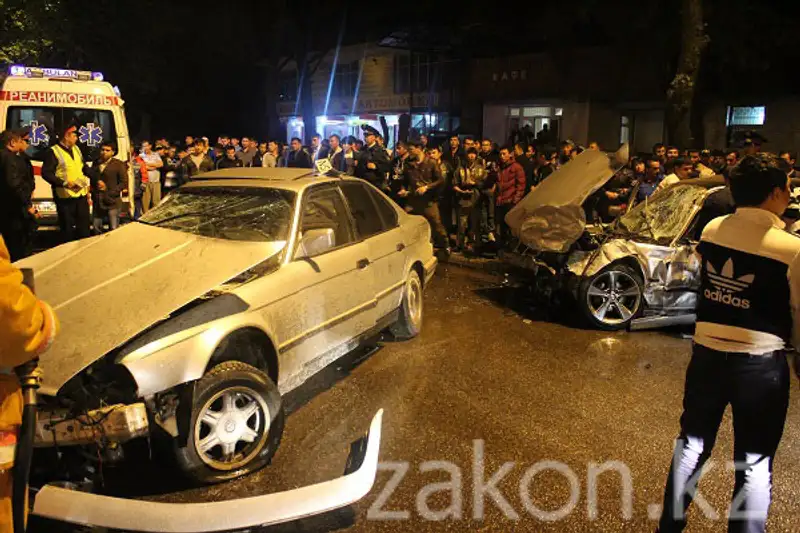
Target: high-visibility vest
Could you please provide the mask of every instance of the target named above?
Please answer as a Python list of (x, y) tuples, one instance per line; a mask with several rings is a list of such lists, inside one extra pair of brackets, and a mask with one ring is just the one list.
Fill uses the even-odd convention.
[(56, 177), (63, 181), (72, 182), (76, 182), (84, 186), (81, 190), (75, 191), (61, 187), (56, 187), (55, 191), (58, 197), (63, 199), (83, 197), (87, 195), (89, 186), (89, 180), (83, 175), (83, 161), (80, 149), (74, 146), (72, 148), (73, 158), (59, 143), (51, 148), (59, 162), (56, 171)]

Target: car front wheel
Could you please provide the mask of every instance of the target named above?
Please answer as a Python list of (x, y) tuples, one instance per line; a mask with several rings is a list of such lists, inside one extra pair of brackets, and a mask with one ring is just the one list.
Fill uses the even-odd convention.
[(268, 375), (254, 367), (238, 361), (228, 361), (216, 365), (196, 383), (187, 438), (184, 446), (176, 446), (176, 458), (179, 466), (188, 476), (201, 483), (214, 483), (231, 479), (253, 472), (268, 464), (278, 447), (283, 430), (284, 418), (280, 395), (277, 388)]
[(606, 330), (619, 330), (627, 328), (633, 319), (640, 315), (643, 305), (643, 282), (640, 275), (626, 265), (616, 264), (608, 267), (581, 282), (578, 298), (578, 303), (585, 317), (592, 326)]
[(401, 306), (399, 310), (400, 315), (397, 321), (391, 326), (390, 330), (394, 337), (400, 340), (406, 340), (416, 337), (421, 331), (423, 319), (423, 296), (422, 283), (418, 272), (413, 268), (409, 273), (404, 288)]

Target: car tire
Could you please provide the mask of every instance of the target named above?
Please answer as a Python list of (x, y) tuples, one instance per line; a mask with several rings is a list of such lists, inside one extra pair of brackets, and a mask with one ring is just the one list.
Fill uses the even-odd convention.
[(402, 300), (399, 310), (400, 315), (398, 319), (390, 328), (392, 335), (399, 340), (406, 340), (411, 339), (419, 335), (422, 327), (423, 317), (423, 300), (422, 283), (418, 272), (413, 268), (409, 273), (408, 277), (404, 285)]
[(183, 445), (175, 444), (175, 455), (179, 467), (188, 477), (202, 484), (211, 484), (236, 478), (256, 471), (268, 464), (278, 448), (283, 431), (285, 417), (278, 388), (268, 375), (255, 367), (238, 361), (228, 361), (216, 365), (195, 384), (187, 435), (182, 439)]
[(634, 319), (642, 313), (644, 306), (644, 285), (641, 275), (633, 269), (623, 264), (612, 264), (596, 274), (581, 281), (579, 288), (577, 303), (581, 310), (583, 315), (590, 325), (596, 328), (609, 331), (626, 329)]

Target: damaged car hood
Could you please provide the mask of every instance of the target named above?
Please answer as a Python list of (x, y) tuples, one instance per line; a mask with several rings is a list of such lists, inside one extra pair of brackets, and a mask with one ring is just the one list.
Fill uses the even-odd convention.
[(628, 162), (629, 148), (626, 143), (615, 153), (609, 154), (599, 151), (587, 150), (549, 176), (508, 213), (506, 221), (513, 233), (525, 245), (536, 250), (561, 253), (565, 253), (584, 231), (586, 220), (582, 204), (587, 198), (601, 187), (619, 170)]
[(15, 263), (18, 268), (33, 268), (37, 296), (52, 306), (61, 323), (61, 330), (52, 346), (39, 360), (44, 375), (42, 393), (53, 394), (73, 376), (97, 360), (181, 307), (232, 278), (280, 252), (286, 242), (250, 242), (215, 239), (134, 222), (101, 236), (69, 243)]

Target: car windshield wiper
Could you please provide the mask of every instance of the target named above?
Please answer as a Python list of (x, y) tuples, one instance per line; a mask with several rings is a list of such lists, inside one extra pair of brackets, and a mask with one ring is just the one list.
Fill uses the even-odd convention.
[(158, 226), (164, 223), (169, 222), (183, 218), (194, 217), (199, 217), (204, 215), (207, 213), (194, 212), (189, 213), (185, 213), (176, 215), (159, 220), (155, 222), (147, 222), (140, 219), (139, 222), (150, 225), (154, 226)]

